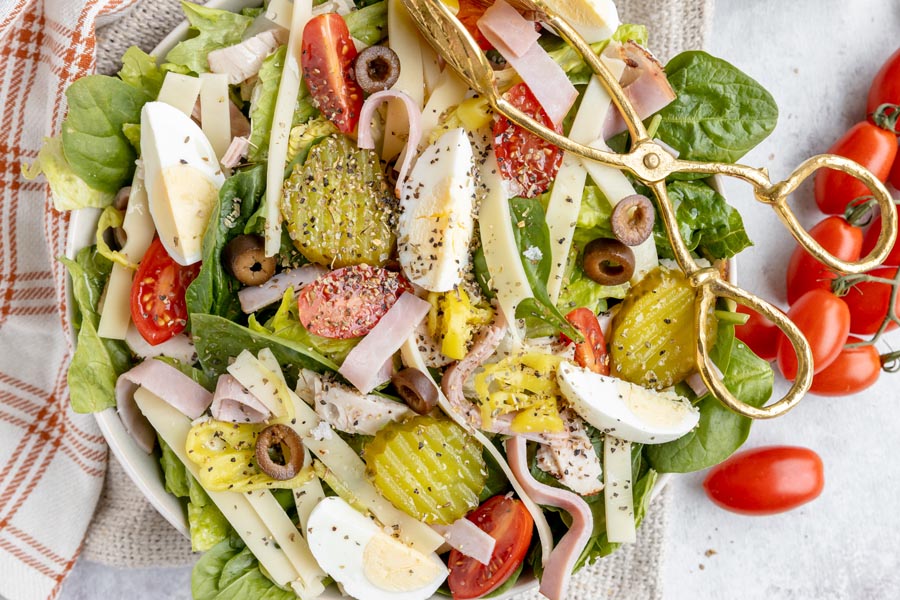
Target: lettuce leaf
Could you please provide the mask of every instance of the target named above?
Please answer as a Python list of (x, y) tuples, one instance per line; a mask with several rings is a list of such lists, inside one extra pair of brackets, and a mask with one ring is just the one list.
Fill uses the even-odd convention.
[(135, 88), (141, 90), (151, 99), (156, 99), (163, 82), (166, 73), (157, 65), (156, 59), (136, 46), (131, 46), (125, 52), (122, 59), (123, 65), (118, 75), (121, 80)]
[(41, 174), (45, 176), (50, 186), (51, 195), (55, 209), (59, 211), (72, 210), (89, 207), (102, 208), (111, 204), (115, 196), (115, 192), (102, 191), (91, 187), (75, 173), (65, 156), (61, 137), (45, 138), (34, 165), (22, 165), (22, 174), (26, 179), (31, 180)]
[(387, 36), (387, 1), (380, 1), (347, 13), (344, 18), (352, 37), (361, 41), (368, 45), (375, 45)]
[(235, 534), (219, 543), (200, 558), (193, 568), (191, 580), (192, 596), (194, 600), (242, 600), (252, 598), (271, 600), (296, 600), (296, 595), (293, 591), (281, 589), (264, 575), (257, 560)]
[(197, 74), (209, 71), (207, 56), (211, 51), (241, 43), (244, 31), (253, 23), (253, 18), (229, 11), (209, 8), (188, 2), (182, 0), (181, 4), (190, 26), (189, 33), (194, 36), (179, 43), (166, 55), (166, 61), (184, 67)]

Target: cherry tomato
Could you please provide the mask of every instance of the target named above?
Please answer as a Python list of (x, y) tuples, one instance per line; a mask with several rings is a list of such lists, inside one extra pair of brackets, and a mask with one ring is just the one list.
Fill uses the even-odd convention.
[[(871, 335), (877, 332), (887, 315), (892, 287), (887, 283), (867, 282), (856, 283), (843, 298), (850, 311), (850, 331), (855, 334), (862, 335)], [(877, 277), (888, 279), (893, 279), (897, 273), (897, 267), (887, 267), (872, 270), (868, 274)], [(894, 314), (900, 314), (900, 296), (899, 294), (894, 306)], [(895, 329), (897, 325), (893, 322), (888, 325), (887, 330)]]
[(464, 555), (455, 549), (450, 551), (448, 584), (454, 600), (465, 600), (478, 598), (496, 589), (506, 581), (518, 567), (523, 560), (531, 542), (533, 523), (531, 516), (521, 501), (501, 495), (492, 497), (466, 517), (496, 540), (495, 548), (488, 565), (484, 565), (473, 558)]
[(589, 308), (578, 308), (567, 314), (565, 319), (584, 336), (585, 341), (580, 343), (576, 344), (574, 358), (578, 365), (599, 374), (606, 375), (610, 374), (609, 358), (604, 337), (596, 315)]
[(493, 45), (487, 40), (478, 27), (477, 23), (481, 18), (486, 10), (493, 4), (492, 0), (458, 0), (459, 10), (456, 15), (457, 19), (463, 24), (478, 44), (481, 49), (486, 51), (493, 49)]
[(349, 339), (367, 334), (405, 291), (412, 292), (412, 287), (406, 279), (398, 273), (382, 268), (361, 264), (338, 269), (319, 278), (302, 289), (298, 298), (299, 320), (310, 332), (323, 337), (337, 339)]
[(739, 304), (737, 308), (738, 313), (750, 315), (746, 323), (735, 327), (735, 336), (749, 347), (758, 357), (768, 361), (776, 360), (778, 341), (781, 334), (779, 329), (766, 318), (753, 310)]
[[(856, 348), (844, 348), (832, 364), (821, 372), (814, 376), (810, 393), (822, 396), (843, 396), (857, 393), (868, 388), (876, 382), (881, 372), (881, 362), (879, 353), (874, 346), (869, 345)], [(862, 341), (858, 338), (851, 336), (846, 340), (846, 344), (852, 344)]]
[[(805, 293), (790, 309), (787, 315), (801, 331), (809, 343), (813, 357), (813, 373), (819, 373), (829, 366), (839, 355), (850, 330), (850, 311), (844, 301), (830, 292), (818, 288)], [(797, 359), (791, 343), (785, 336), (780, 335), (777, 356), (778, 366), (785, 379), (793, 382), (797, 373)]]
[(895, 160), (888, 178), (888, 180), (895, 189), (900, 190), (900, 158), (895, 159)]
[(873, 80), (868, 95), (866, 112), (869, 116), (882, 104), (900, 104), (900, 50), (898, 50), (886, 61)]
[[(881, 216), (876, 216), (864, 237), (860, 256), (867, 256), (874, 248), (881, 230)], [(900, 266), (900, 243), (895, 243), (888, 256), (882, 263), (883, 266)], [(899, 159), (896, 164), (900, 164)]]
[(768, 515), (787, 511), (813, 500), (821, 494), (824, 486), (824, 473), (823, 464), (818, 454), (807, 448), (787, 446), (769, 446), (740, 452), (713, 468), (704, 480), (703, 486), (709, 498), (720, 507), (733, 512), (749, 515)]
[(344, 19), (336, 13), (328, 13), (313, 17), (307, 24), (303, 31), (301, 58), (303, 76), (316, 107), (343, 133), (350, 134), (356, 129), (363, 102), (363, 92), (350, 74), (357, 52)]
[[(829, 149), (827, 153), (836, 154), (853, 160), (870, 170), (881, 182), (886, 180), (898, 151), (896, 135), (869, 122), (860, 122), (855, 125)], [(830, 169), (823, 169), (816, 173), (814, 191), (817, 204), (820, 210), (827, 214), (843, 214), (848, 204), (857, 198), (871, 194), (870, 190), (860, 181), (847, 174)]]
[[(538, 196), (547, 190), (554, 179), (562, 162), (563, 154), (559, 148), (512, 123), (506, 117), (500, 116), (493, 126), (494, 149), (500, 170), (504, 178), (513, 184), (515, 195), (528, 198)], [(562, 126), (555, 126), (525, 83), (521, 83), (512, 87), (505, 95), (507, 100), (521, 110), (550, 128), (562, 133)]]
[[(798, 245), (791, 256), (786, 274), (788, 304), (792, 304), (808, 291), (812, 289), (830, 290), (832, 281), (837, 276), (818, 261), (802, 247)], [(840, 259), (852, 262), (859, 259), (864, 236), (860, 229), (849, 224), (843, 217), (831, 216), (814, 226), (810, 231), (810, 235), (828, 251)]]
[(158, 345), (170, 339), (185, 329), (188, 316), (185, 295), (187, 287), (197, 277), (201, 266), (200, 262), (187, 266), (181, 266), (170, 257), (158, 236), (151, 244), (141, 261), (133, 280), (130, 305), (132, 319), (138, 331), (149, 344)]

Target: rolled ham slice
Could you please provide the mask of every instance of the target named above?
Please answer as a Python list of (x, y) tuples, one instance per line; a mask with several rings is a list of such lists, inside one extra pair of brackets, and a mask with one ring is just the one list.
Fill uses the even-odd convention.
[(473, 522), (466, 518), (462, 518), (449, 525), (432, 525), (433, 529), (442, 535), (450, 546), (464, 555), (472, 558), (485, 565), (489, 564), (492, 555), (497, 541), (489, 534), (481, 529)]
[(124, 426), (140, 448), (148, 453), (152, 452), (156, 438), (156, 432), (137, 407), (134, 398), (134, 391), (141, 386), (158, 396), (192, 420), (201, 416), (212, 403), (213, 395), (179, 370), (159, 360), (151, 359), (143, 362), (119, 376), (116, 385), (117, 412)]
[(411, 335), (430, 309), (431, 304), (408, 292), (404, 292), (377, 324), (347, 356), (338, 372), (364, 394), (368, 394), (380, 383), (381, 371), (386, 359), (396, 353), (404, 342)]
[(303, 286), (317, 279), (329, 271), (318, 264), (308, 264), (299, 268), (283, 271), (275, 275), (268, 281), (262, 285), (245, 287), (238, 291), (238, 296), (243, 313), (249, 314), (281, 300), (286, 290), (291, 287), (296, 291)]
[(358, 148), (374, 150), (375, 146), (373, 134), (372, 123), (377, 108), (383, 103), (395, 99), (402, 102), (406, 110), (409, 123), (409, 135), (403, 150), (394, 193), (399, 197), (414, 156), (422, 137), (421, 112), (415, 101), (405, 93), (397, 90), (384, 90), (370, 95), (366, 100), (361, 110), (360, 115), (358, 137)]
[[(608, 52), (616, 52), (619, 58), (626, 63), (626, 68), (620, 80), (626, 96), (634, 107), (641, 119), (645, 119), (658, 112), (673, 101), (676, 95), (668, 81), (662, 66), (650, 52), (635, 42), (629, 41), (608, 50)], [(603, 135), (604, 139), (608, 139), (626, 130), (626, 125), (618, 110), (612, 110), (608, 114), (604, 124)]]
[(544, 568), (539, 591), (550, 600), (560, 600), (566, 598), (566, 592), (576, 562), (590, 539), (593, 529), (593, 517), (589, 506), (581, 497), (570, 491), (542, 484), (533, 478), (529, 470), (526, 447), (526, 441), (521, 435), (506, 440), (507, 457), (512, 470), (518, 482), (533, 501), (539, 504), (563, 509), (570, 514), (572, 522), (567, 532), (551, 552), (549, 558), (545, 557)]
[(216, 420), (234, 423), (263, 423), (270, 417), (271, 413), (267, 407), (245, 388), (232, 375), (226, 374), (219, 377), (210, 409), (212, 415)]
[(222, 166), (229, 169), (236, 167), (247, 153), (250, 145), (248, 139), (243, 137), (234, 137), (220, 160)]
[(540, 36), (536, 30), (533, 22), (529, 21), (523, 17), (509, 4), (503, 0), (497, 0), (492, 6), (487, 9), (477, 23), (478, 28), (483, 32), (487, 30), (497, 37), (503, 40), (510, 52), (517, 57), (523, 57), (537, 41)]

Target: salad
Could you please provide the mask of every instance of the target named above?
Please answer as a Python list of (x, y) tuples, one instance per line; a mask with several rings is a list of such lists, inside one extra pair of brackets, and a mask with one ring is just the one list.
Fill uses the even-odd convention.
[[(697, 377), (693, 351), (694, 292), (678, 268), (649, 191), (618, 170), (583, 162), (513, 125), (467, 87), (417, 34), (400, 0), (271, 0), (266, 6), (231, 12), (183, 2), (191, 33), (163, 57), (129, 48), (117, 77), (87, 75), (67, 89), (69, 112), (59, 136), (48, 139), (28, 174), (45, 173), (57, 210), (100, 209), (95, 242), (64, 261), (71, 275), (78, 345), (68, 375), (72, 406), (81, 413), (115, 409), (137, 445), (158, 456), (167, 491), (184, 499), (193, 548), (202, 553), (191, 579), (194, 599), (316, 597), (333, 582), (352, 598), (427, 599), (437, 592), (463, 599), (500, 594), (531, 572), (549, 599), (564, 598), (570, 574), (633, 541), (660, 474), (700, 470), (725, 460), (747, 439), (751, 421), (720, 406)], [(726, 62), (699, 51), (681, 53), (663, 67), (648, 50), (645, 27), (621, 23), (610, 0), (557, 1), (558, 6), (614, 72), (655, 137), (683, 159), (734, 162), (773, 130), (778, 108), (760, 85)], [(625, 126), (599, 82), (567, 42), (502, 0), (446, 0), (492, 60), (510, 103), (575, 140), (627, 150)], [(667, 182), (681, 234), (696, 255), (725, 270), (728, 260), (750, 244), (739, 213), (705, 179), (686, 175)], [(715, 323), (714, 359), (728, 388), (748, 404), (764, 405), (772, 391), (772, 369), (734, 336), (734, 327), (747, 319), (724, 300), (706, 318)]]

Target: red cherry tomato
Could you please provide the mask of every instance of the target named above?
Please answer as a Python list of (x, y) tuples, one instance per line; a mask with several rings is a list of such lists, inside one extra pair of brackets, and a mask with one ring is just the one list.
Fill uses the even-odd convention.
[[(881, 231), (881, 217), (877, 216), (873, 221), (864, 237), (860, 256), (867, 256), (874, 248)], [(888, 256), (882, 263), (883, 266), (900, 266), (900, 243), (895, 243)], [(900, 159), (895, 163), (900, 165)]]
[(703, 486), (709, 498), (720, 507), (733, 512), (749, 515), (767, 515), (787, 511), (811, 501), (819, 496), (824, 486), (824, 472), (822, 460), (814, 451), (805, 448), (786, 446), (772, 446), (753, 449), (738, 453), (712, 469), (704, 481)]
[(496, 540), (495, 548), (488, 565), (484, 565), (473, 558), (464, 555), (455, 549), (450, 552), (448, 563), (449, 567), (448, 584), (454, 600), (466, 600), (478, 598), (496, 589), (506, 581), (523, 561), (531, 541), (533, 525), (532, 518), (521, 501), (501, 495), (492, 497), (466, 517)]
[(900, 190), (900, 158), (895, 160), (888, 178), (888, 180), (895, 189)]
[[(501, 173), (505, 179), (513, 183), (515, 195), (527, 198), (538, 196), (547, 190), (554, 179), (562, 162), (563, 155), (561, 150), (556, 146), (515, 125), (505, 117), (501, 116), (493, 126), (494, 150)], [(520, 83), (511, 88), (505, 95), (506, 99), (515, 106), (548, 127), (562, 133), (561, 126), (554, 126), (549, 117), (526, 84)]]
[(874, 78), (869, 91), (866, 111), (869, 116), (882, 104), (900, 104), (900, 50), (898, 50), (886, 61)]
[[(881, 361), (877, 349), (871, 345), (854, 348), (844, 348), (832, 364), (821, 372), (814, 376), (810, 393), (822, 396), (843, 396), (857, 393), (868, 388), (876, 382), (881, 372)], [(861, 342), (859, 338), (850, 336), (845, 343), (850, 344)]]
[(310, 332), (323, 337), (337, 339), (349, 339), (367, 334), (393, 305), (403, 292), (413, 292), (412, 286), (401, 274), (385, 269), (362, 264), (337, 269), (323, 276), (303, 288), (298, 297), (299, 320)]
[(486, 51), (493, 49), (493, 45), (489, 42), (481, 32), (477, 25), (478, 20), (480, 20), (486, 10), (493, 4), (492, 0), (458, 0), (459, 9), (456, 15), (457, 19), (463, 24), (478, 44), (481, 49)]
[(780, 329), (763, 316), (749, 308), (739, 304), (737, 308), (738, 313), (749, 315), (748, 321), (744, 324), (735, 326), (735, 336), (749, 347), (758, 357), (768, 361), (774, 361), (777, 356), (777, 349), (780, 333)]
[[(837, 276), (818, 261), (802, 247), (798, 245), (791, 256), (786, 274), (788, 304), (793, 304), (804, 294), (812, 289), (830, 290), (832, 280)], [(859, 259), (864, 236), (860, 229), (849, 224), (843, 217), (831, 216), (814, 226), (810, 231), (810, 235), (828, 251), (840, 259), (852, 262)]]
[(170, 257), (159, 238), (155, 238), (141, 261), (133, 280), (130, 305), (132, 319), (138, 331), (149, 344), (158, 345), (181, 333), (186, 327), (188, 315), (185, 297), (185, 292), (190, 283), (197, 277), (201, 266), (199, 262), (189, 266), (181, 266)]
[[(850, 331), (855, 334), (862, 335), (871, 335), (877, 332), (887, 315), (891, 291), (891, 285), (885, 283), (877, 282), (862, 282), (853, 286), (843, 298), (850, 311)], [(874, 269), (867, 274), (886, 279), (893, 279), (897, 273), (896, 267)], [(899, 294), (894, 306), (895, 314), (900, 314), (900, 296)], [(887, 327), (888, 331), (896, 328), (897, 324), (892, 322)]]
[(301, 58), (303, 76), (316, 107), (343, 133), (351, 134), (356, 128), (363, 102), (363, 92), (350, 74), (357, 52), (344, 19), (336, 13), (328, 13), (313, 17), (307, 24), (303, 31)]
[[(829, 366), (839, 355), (850, 330), (850, 311), (844, 301), (830, 292), (818, 288), (805, 293), (790, 309), (787, 315), (801, 331), (809, 343), (813, 357), (813, 373), (819, 373)], [(778, 366), (785, 379), (793, 382), (797, 373), (797, 359), (791, 343), (785, 336), (780, 335), (777, 356)]]
[(576, 344), (574, 358), (578, 365), (599, 374), (606, 375), (610, 374), (609, 358), (604, 337), (596, 315), (589, 308), (578, 308), (567, 314), (566, 318), (569, 323), (582, 334), (586, 341)]
[[(868, 169), (881, 181), (886, 180), (898, 151), (896, 135), (869, 122), (860, 122), (855, 125), (829, 149), (827, 153), (836, 154), (854, 160)], [(861, 181), (847, 174), (830, 169), (823, 169), (816, 173), (814, 191), (817, 204), (820, 210), (827, 214), (843, 214), (848, 204), (856, 198), (872, 194)]]

